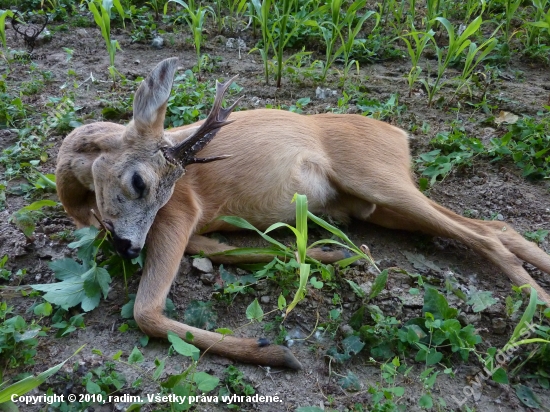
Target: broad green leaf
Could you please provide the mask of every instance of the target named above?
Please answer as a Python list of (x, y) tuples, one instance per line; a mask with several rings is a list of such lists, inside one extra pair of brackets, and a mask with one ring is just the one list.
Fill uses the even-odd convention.
[[(54, 207), (58, 205), (58, 203), (54, 201), (44, 199), (46, 200), (42, 200), (36, 201), (27, 206), (23, 207), (24, 210), (30, 211), (34, 211), (42, 209), (44, 207)], [(55, 188), (55, 183), (54, 186)]]
[(252, 302), (250, 303), (246, 310), (246, 315), (247, 319), (256, 321), (261, 322), (263, 318), (264, 314), (263, 310), (260, 305), (257, 299), (257, 298)]
[(40, 316), (49, 316), (52, 312), (52, 305), (48, 302), (44, 302), (44, 303), (37, 305), (33, 310), (35, 315)]
[(539, 399), (535, 393), (528, 387), (519, 383), (518, 385), (515, 385), (516, 393), (517, 396), (523, 404), (530, 408), (537, 409), (542, 409), (543, 402)]
[(87, 380), (89, 381), (86, 384), (86, 391), (91, 394), (97, 394), (101, 393), (101, 389), (99, 385), (91, 380)]
[(286, 300), (286, 299), (281, 293), (278, 298), (278, 308), (279, 310), (283, 310), (286, 306), (287, 305)]
[(217, 387), (220, 379), (205, 372), (196, 372), (193, 377), (193, 381), (197, 384), (198, 390), (204, 393), (208, 393)]
[(470, 293), (467, 304), (472, 305), (472, 310), (477, 313), (482, 311), (496, 303), (498, 301), (492, 297), (492, 292), (488, 291), (474, 291)]
[(361, 390), (361, 384), (359, 379), (353, 372), (349, 371), (348, 370), (348, 374), (340, 379), (338, 382), (343, 389), (350, 391), (357, 391)]
[(387, 282), (388, 276), (388, 272), (387, 270), (383, 270), (376, 278), (373, 284), (370, 295), (369, 294), (369, 299), (372, 299), (376, 297), (385, 287)]
[(80, 229), (75, 231), (74, 234), (77, 240), (68, 244), (68, 247), (74, 249), (78, 248), (77, 256), (85, 262), (88, 262), (92, 258), (95, 248), (94, 243), (98, 233), (98, 229), (93, 226), (88, 227)]
[(144, 361), (144, 357), (143, 355), (135, 345), (131, 353), (128, 358), (128, 363), (131, 364), (141, 363)]
[(63, 281), (50, 284), (43, 284), (31, 285), (33, 289), (45, 292), (47, 293), (42, 297), (49, 302), (61, 306), (64, 310), (82, 303), (85, 297), (84, 286), (84, 280), (80, 277), (73, 277)]
[(173, 332), (168, 332), (168, 339), (172, 344), (175, 350), (180, 354), (187, 357), (191, 357), (195, 361), (199, 359), (200, 353), (199, 349), (193, 345), (188, 343), (183, 340)]
[(73, 259), (69, 258), (65, 258), (52, 261), (48, 264), (50, 269), (54, 272), (56, 278), (60, 280), (64, 280), (73, 277), (79, 277), (83, 274), (88, 270), (84, 265), (80, 264)]
[(428, 312), (432, 314), (435, 319), (439, 319), (443, 320), (456, 318), (458, 313), (457, 309), (451, 308), (449, 306), (446, 298), (436, 290), (432, 288), (427, 288), (425, 291), (424, 301), (424, 305), (422, 310), (424, 314)]
[(34, 220), (30, 214), (21, 210), (16, 212), (12, 216), (12, 220), (14, 224), (18, 227), (27, 238), (31, 237), (36, 227)]
[(310, 282), (313, 287), (317, 289), (322, 289), (324, 285), (325, 284), (321, 281), (318, 281), (316, 277), (312, 277), (311, 279), (310, 277)]
[(230, 335), (234, 333), (231, 329), (225, 328), (218, 328), (214, 330), (216, 331), (215, 332), (219, 333), (223, 335)]
[(419, 406), (426, 409), (431, 409), (433, 406), (433, 401), (431, 396), (427, 394), (424, 394), (419, 400)]
[(509, 384), (509, 382), (507, 374), (505, 370), (499, 367), (498, 369), (493, 372), (492, 377), (493, 381), (503, 384)]
[(358, 336), (352, 335), (343, 340), (342, 343), (343, 348), (346, 353), (353, 354), (353, 355), (357, 354), (362, 350), (365, 345), (360, 339)]

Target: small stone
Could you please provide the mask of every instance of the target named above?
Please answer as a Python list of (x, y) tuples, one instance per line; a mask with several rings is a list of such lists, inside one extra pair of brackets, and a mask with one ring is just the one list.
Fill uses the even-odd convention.
[(497, 317), (503, 313), (505, 313), (506, 309), (504, 305), (502, 303), (499, 303), (492, 305), (485, 309), (484, 313), (489, 316), (493, 316)]
[(460, 323), (464, 325), (468, 325), (476, 323), (480, 321), (481, 319), (481, 313), (473, 314), (460, 313), (457, 318), (460, 322)]
[(372, 288), (372, 284), (371, 282), (367, 282), (360, 285), (359, 284), (360, 289), (364, 292), (366, 296), (369, 296), (371, 292)]
[(399, 297), (403, 303), (403, 307), (404, 306), (411, 308), (420, 308), (425, 305), (424, 304), (424, 296), (420, 295), (421, 294), (415, 295), (411, 295), (410, 293), (406, 293)]
[(261, 303), (268, 304), (270, 301), (270, 296), (269, 296), (265, 295), (267, 296), (262, 296), (260, 299)]
[(501, 318), (496, 318), (492, 319), (492, 328), (494, 333), (497, 334), (504, 334), (506, 331), (507, 324), (505, 319)]
[(505, 220), (504, 219), (503, 215), (499, 213), (498, 215), (497, 213), (497, 220), (501, 221)]
[(340, 329), (343, 335), (347, 337), (348, 336), (352, 335), (354, 332), (353, 328), (350, 325), (346, 324), (342, 324), (340, 327)]
[(163, 46), (164, 41), (163, 38), (157, 35), (158, 36), (154, 37), (151, 43), (152, 48), (161, 49)]
[(316, 98), (323, 100), (328, 98), (337, 94), (337, 92), (336, 90), (332, 90), (329, 88), (325, 88), (317, 87), (316, 92)]
[(138, 59), (137, 58), (134, 62), (135, 65), (139, 65), (140, 64), (140, 60)]
[(226, 37), (222, 35), (218, 35), (214, 37), (213, 42), (219, 44), (225, 44), (227, 41)]
[(213, 271), (213, 266), (211, 261), (207, 258), (195, 258), (194, 260), (193, 258), (192, 266), (198, 270), (204, 273), (212, 273)]
[(469, 212), (471, 218), (475, 218), (475, 219), (479, 218), (480, 214), (480, 212), (476, 209), (471, 209)]
[(213, 285), (215, 282), (215, 277), (213, 273), (203, 273), (200, 277), (201, 282), (205, 285), (208, 286)]

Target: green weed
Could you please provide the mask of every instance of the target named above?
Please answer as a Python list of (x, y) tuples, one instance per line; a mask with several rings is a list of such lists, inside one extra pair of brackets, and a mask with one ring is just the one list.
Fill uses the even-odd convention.
[(201, 47), (203, 34), (202, 34), (206, 16), (209, 12), (214, 17), (214, 10), (209, 6), (203, 6), (195, 7), (194, 2), (189, 2), (189, 5), (182, 0), (168, 0), (168, 2), (174, 2), (183, 7), (187, 12), (184, 18), (187, 23), (190, 30), (193, 35), (193, 39), (197, 58), (197, 74), (200, 81), (201, 75), (201, 65), (202, 61), (201, 56)]
[(542, 243), (543, 243), (546, 238), (550, 232), (549, 230), (539, 229), (538, 230), (530, 232), (525, 232), (524, 235), (525, 238), (536, 243), (540, 245)]
[(124, 12), (120, 4), (119, 0), (104, 0), (100, 4), (100, 0), (88, 0), (88, 9), (92, 12), (95, 21), (100, 30), (105, 41), (109, 57), (110, 64), (109, 69), (110, 74), (114, 82), (118, 76), (123, 77), (115, 68), (115, 61), (116, 49), (120, 50), (120, 46), (117, 40), (111, 39), (111, 8), (115, 5), (118, 12), (124, 17)]
[[(522, 172), (523, 176), (531, 178), (546, 178), (550, 177), (550, 116), (543, 116), (540, 121), (528, 116), (525, 116), (516, 123), (508, 126), (508, 132), (500, 138), (491, 139), (491, 146), (488, 153), (496, 160), (511, 159)], [(549, 105), (547, 110), (550, 110)]]
[(444, 179), (454, 168), (471, 166), (474, 159), (478, 156), (487, 153), (485, 148), (480, 140), (473, 137), (469, 137), (464, 133), (464, 129), (459, 125), (454, 125), (450, 132), (442, 132), (437, 134), (435, 138), (430, 141), (430, 144), (437, 149), (421, 154), (416, 161), (422, 176), (427, 176), (419, 181), (422, 190), (425, 190), (439, 179)]
[[(46, 335), (39, 323), (42, 318), (27, 323), (22, 316), (13, 314), (13, 306), (8, 306), (7, 303), (2, 301), (0, 305), (0, 380), (5, 380), (4, 373), (10, 369), (14, 369), (24, 365), (35, 365), (36, 346), (38, 345), (38, 338)], [(43, 306), (43, 310), (37, 307), (34, 311), (44, 316), (51, 314), (51, 304), (47, 303)], [(49, 311), (45, 305), (49, 305)]]
[[(57, 279), (62, 281), (57, 283), (32, 285), (33, 289), (45, 292), (44, 299), (65, 309), (80, 305), (85, 312), (92, 310), (98, 306), (102, 295), (106, 299), (112, 275), (123, 274), (125, 279), (139, 267), (143, 265), (143, 254), (129, 262), (125, 261), (116, 254), (108, 241), (108, 233), (101, 233), (94, 227), (76, 230), (74, 234), (77, 240), (67, 246), (72, 249), (76, 249), (80, 263), (71, 258), (67, 258), (53, 261), (49, 264)], [(101, 252), (106, 258), (103, 262), (98, 263), (98, 256)]]

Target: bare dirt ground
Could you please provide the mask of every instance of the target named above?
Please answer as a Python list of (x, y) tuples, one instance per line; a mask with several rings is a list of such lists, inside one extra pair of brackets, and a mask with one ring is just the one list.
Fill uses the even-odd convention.
[[(281, 411), (311, 405), (343, 411), (357, 403), (371, 405), (368, 387), (382, 381), (380, 365), (371, 363), (368, 355), (362, 353), (343, 365), (329, 364), (325, 354), (327, 349), (343, 337), (339, 331), (334, 338), (329, 334), (316, 334), (305, 342), (296, 341), (291, 348), (305, 368), (299, 372), (275, 371), (253, 365), (237, 365), (260, 395), (278, 395), (283, 401), (278, 404), (241, 404), (242, 410)], [(501, 347), (516, 325), (504, 316), (504, 298), (511, 292), (509, 280), (485, 260), (457, 242), (422, 235), (391, 231), (354, 221), (345, 230), (357, 244), (367, 244), (381, 268), (400, 267), (412, 273), (418, 272), (403, 252), (421, 253), (445, 272), (452, 271), (463, 285), (491, 291), (501, 301), (479, 315), (467, 314), (484, 339), (484, 345)], [(550, 227), (550, 187), (548, 181), (527, 181), (513, 164), (476, 162), (474, 167), (452, 173), (428, 192), (431, 198), (459, 214), (469, 211), (479, 218), (502, 217), (521, 233)], [(83, 344), (88, 346), (34, 394), (52, 387), (57, 394), (80, 390), (78, 380), (120, 350), (127, 356), (138, 345), (146, 358), (143, 369), (154, 370), (154, 357), (165, 357), (170, 343), (154, 339), (143, 349), (138, 343), (143, 334), (136, 329), (122, 333), (117, 330), (124, 321), (119, 314), (125, 298), (123, 280), (116, 278), (106, 300), (84, 317), (86, 327), (58, 340), (51, 333), (40, 341), (35, 365), (25, 370), (36, 373), (64, 360)], [(60, 96), (60, 86), (67, 82), (67, 69), (74, 69), (80, 87), (75, 90), (75, 105), (83, 108), (79, 113), (88, 122), (101, 120), (101, 105), (98, 99), (110, 93), (111, 83), (108, 78), (108, 56), (98, 30), (94, 27), (55, 33), (52, 40), (35, 48), (33, 61), (39, 69), (52, 71), (53, 77), (41, 94), (29, 97), (36, 108), (44, 107), (48, 96)], [(430, 150), (427, 143), (438, 131), (447, 130), (452, 119), (461, 119), (470, 135), (481, 137), (501, 134), (496, 125), (484, 123), (488, 115), (465, 104), (458, 110), (427, 108), (425, 96), (420, 91), (409, 98), (403, 74), (410, 69), (405, 59), (363, 66), (359, 75), (353, 75), (353, 82), (362, 85), (370, 97), (384, 102), (394, 93), (399, 93), (399, 103), (408, 109), (393, 122), (407, 130), (414, 124), (429, 123), (429, 133), (411, 133), (412, 156)], [(308, 80), (293, 83), (286, 79), (281, 89), (264, 85), (261, 60), (258, 54), (250, 54), (226, 47), (224, 37), (208, 35), (204, 52), (217, 59), (214, 69), (204, 74), (203, 81), (213, 84), (214, 80), (239, 74), (238, 84), (243, 87), (241, 108), (251, 109), (269, 104), (294, 104), (298, 98), (309, 97), (313, 100), (303, 111), (308, 114), (325, 112), (336, 104), (343, 91), (333, 75), (327, 85), (337, 93), (325, 100), (316, 99), (316, 84)], [(73, 228), (71, 220), (61, 212), (40, 221), (33, 241), (28, 240), (8, 221), (11, 214), (29, 202), (19, 196), (8, 195), (0, 221), (0, 256), (9, 255), (9, 270), (28, 269), (21, 285), (54, 281), (53, 275), (47, 264), (50, 260), (72, 255), (65, 242), (48, 238), (50, 234)], [(500, 109), (520, 114), (534, 115), (548, 99), (550, 91), (550, 72), (547, 67), (527, 65), (514, 57), (492, 94), (496, 114)], [(181, 34), (158, 51), (145, 44), (133, 44), (123, 32), (114, 35), (123, 49), (116, 56), (117, 69), (130, 79), (146, 75), (163, 58), (179, 56), (182, 69), (191, 69), (196, 60), (194, 51)], [(305, 337), (314, 329), (318, 312), (321, 320), (327, 319), (329, 310), (336, 308), (331, 301), (333, 292), (312, 290), (284, 324), (292, 336)], [(391, 274), (386, 290), (374, 301), (387, 314), (406, 319), (420, 314), (422, 304), (404, 299), (412, 282), (407, 275)], [(212, 285), (204, 284), (186, 256), (170, 295), (180, 316), (191, 300), (209, 301), (214, 291)], [(454, 363), (455, 377), (441, 374), (432, 393), (446, 401), (447, 407), (439, 406), (439, 410), (459, 410), (454, 399), (464, 399), (463, 389), (480, 368), (471, 357), (468, 364)], [(483, 386), (477, 399), (468, 398), (468, 405), (478, 411), (524, 411), (529, 409), (519, 402), (511, 386), (488, 383)], [(219, 326), (234, 329), (247, 322), (243, 312), (255, 295), (239, 295), (229, 304), (215, 304)], [(398, 384), (406, 387), (405, 396), (398, 401), (409, 410), (418, 410), (418, 398), (424, 393), (419, 380), (402, 378)], [(262, 284), (254, 291), (266, 312), (276, 308), (279, 291), (275, 285)], [(204, 356), (198, 367), (223, 379), (225, 368), (235, 362), (215, 356)], [(17, 313), (23, 314), (37, 300), (2, 291), (2, 298), (15, 306)], [(356, 393), (343, 390), (337, 380), (351, 370), (360, 378), (362, 389)], [(15, 85), (29, 78), (28, 63), (14, 63), (6, 81)], [(43, 173), (53, 173), (57, 151), (64, 136), (53, 136), (48, 151), (50, 160), (40, 166)], [(360, 304), (347, 286), (335, 291), (343, 297), (344, 316), (350, 316)], [(359, 284), (374, 278), (366, 266), (356, 266), (345, 275)], [(276, 332), (265, 332), (261, 325), (253, 325), (238, 331), (241, 336), (275, 338)], [(142, 387), (135, 389), (127, 386), (120, 393), (147, 394), (157, 389), (145, 379)], [(167, 374), (181, 371), (186, 366), (180, 357), (168, 357)], [(550, 275), (527, 268), (543, 288), (550, 291)], [(239, 234), (226, 237), (234, 244), (255, 244), (255, 237)], [(529, 385), (547, 406), (550, 401), (550, 394), (533, 381)], [(0, 135), (0, 147), (12, 145), (16, 136), (3, 129)], [(135, 369), (118, 364), (117, 369), (125, 374), (129, 383), (140, 374)], [(126, 404), (121, 403), (92, 407), (96, 411), (125, 410)], [(195, 410), (210, 411), (226, 409), (222, 405), (199, 404)], [(138, 273), (130, 279), (129, 293), (135, 293), (139, 278)], [(73, 59), (67, 62), (63, 47), (74, 49)], [(23, 47), (7, 29), (8, 42)], [(248, 33), (242, 38), (250, 48), (255, 43)], [(422, 372), (422, 365), (416, 365), (412, 377)], [(550, 246), (547, 240), (540, 246), (548, 253)], [(494, 330), (502, 318), (507, 326)], [(115, 93), (130, 94), (132, 90), (118, 89)], [(37, 406), (26, 406), (21, 410), (38, 410)], [(104, 357), (92, 353), (92, 349), (99, 349)], [(87, 81), (91, 73), (98, 82)], [(464, 309), (465, 305), (456, 300), (455, 304)], [(430, 272), (432, 276), (443, 278), (441, 274)], [(357, 111), (351, 101), (350, 112)]]

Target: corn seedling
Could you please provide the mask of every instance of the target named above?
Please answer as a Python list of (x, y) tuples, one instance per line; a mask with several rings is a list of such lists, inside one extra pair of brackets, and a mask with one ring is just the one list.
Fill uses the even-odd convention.
[(416, 18), (416, 0), (409, 0), (409, 9), (410, 21), (414, 23), (414, 22)]
[(28, 376), (5, 388), (0, 391), (0, 404), (5, 405), (1, 410), (12, 411), (17, 411), (18, 409), (17, 405), (12, 400), (14, 395), (19, 396), (23, 395), (43, 384), (48, 378), (58, 372), (63, 366), (68, 361), (81, 351), (86, 345), (82, 346), (66, 360), (58, 364), (35, 376)]
[[(305, 25), (313, 26), (317, 24), (312, 20), (316, 14), (324, 12), (326, 6), (318, 7), (312, 7), (312, 11), (306, 13), (292, 14), (294, 8), (298, 2), (295, 0), (286, 0), (279, 4), (270, 0), (252, 0), (254, 11), (254, 17), (260, 24), (262, 35), (262, 48), (257, 47), (252, 50), (259, 50), (264, 64), (265, 79), (267, 85), (269, 80), (269, 56), (270, 46), (275, 51), (276, 59), (276, 71), (277, 87), (281, 86), (282, 73), (285, 65), (285, 61), (283, 61), (283, 52), (285, 47), (298, 30)], [(271, 10), (275, 17), (272, 24), (269, 23), (269, 14)], [(307, 10), (312, 0), (301, 7), (302, 10)], [(292, 29), (288, 30), (289, 21)]]
[(185, 8), (188, 15), (184, 17), (191, 32), (192, 30), (195, 49), (197, 57), (197, 70), (199, 80), (201, 75), (201, 61), (202, 63), (201, 55), (202, 33), (205, 20), (207, 13), (211, 13), (212, 16), (215, 16), (214, 10), (209, 6), (200, 6), (196, 9), (193, 1), (188, 4), (181, 0), (169, 0), (169, 2), (174, 2)]
[(222, 0), (216, 0), (215, 17), (218, 33), (222, 32), (223, 25), (222, 10)]
[(498, 42), (494, 36), (499, 28), (499, 26), (486, 41), (479, 46), (475, 43), (470, 43), (467, 52), (462, 72), (458, 79), (460, 83), (456, 90), (456, 94), (469, 82), (476, 68), (496, 46)]
[(146, 3), (153, 10), (155, 14), (155, 21), (159, 21), (160, 17), (160, 13), (163, 11), (165, 15), (167, 12), (168, 1), (164, 0), (150, 0), (150, 1)]
[[(373, 11), (367, 11), (357, 20), (357, 12), (366, 5), (366, 0), (356, 0), (349, 8), (346, 13), (343, 23), (344, 29), (347, 29), (347, 36), (341, 33), (342, 44), (335, 54), (338, 56), (343, 55), (344, 61), (344, 78), (347, 78), (350, 68), (355, 64), (359, 72), (359, 65), (357, 61), (353, 60), (350, 61), (350, 55), (354, 45), (356, 44), (356, 37), (367, 19), (374, 15), (376, 22), (373, 30), (377, 27), (380, 20), (380, 15)], [(354, 27), (353, 24), (355, 20), (357, 21)]]
[[(277, 38), (277, 71), (276, 75), (277, 87), (280, 88), (281, 86), (282, 71), (283, 61), (283, 52), (284, 48), (290, 37), (291, 36), (287, 36), (287, 24), (291, 11), (294, 0), (282, 0), (282, 14), (278, 16), (279, 28), (279, 35)], [(279, 12), (279, 8), (275, 7), (275, 11)]]
[(510, 26), (512, 18), (515, 16), (518, 9), (522, 2), (522, 0), (505, 0), (505, 22), (504, 26), (505, 30), (505, 36), (506, 42), (510, 42)]
[[(271, 248), (240, 248), (212, 254), (233, 256), (255, 254), (265, 254), (280, 257), (286, 260), (295, 258), (299, 266), (299, 286), (292, 301), (286, 308), (287, 315), (305, 296), (307, 283), (311, 270), (311, 263), (318, 267), (323, 267), (321, 263), (307, 256), (307, 250), (325, 245), (331, 245), (347, 249), (352, 253), (351, 257), (340, 260), (337, 264), (341, 267), (346, 267), (359, 259), (365, 259), (380, 273), (371, 256), (365, 246), (357, 247), (344, 232), (308, 211), (307, 204), (307, 196), (295, 194), (292, 201), (296, 203), (296, 226), (294, 227), (286, 223), (278, 222), (270, 226), (263, 232), (259, 230), (242, 218), (231, 216), (219, 217), (224, 221), (242, 229), (254, 230), (265, 240), (271, 244)], [(340, 240), (328, 239), (323, 239), (315, 242), (308, 246), (308, 228), (307, 223), (309, 219), (334, 235)], [(291, 230), (295, 236), (296, 243), (294, 248), (288, 247), (271, 237), (268, 233), (281, 227), (285, 227)]]
[[(412, 67), (407, 76), (407, 78), (409, 89), (409, 97), (411, 96), (413, 87), (422, 71), (422, 69), (419, 65), (420, 59), (429, 41), (433, 41), (433, 39), (435, 32), (430, 29), (426, 32), (422, 32), (416, 31), (414, 26), (411, 22), (411, 32), (399, 38), (404, 41), (407, 47), (407, 50), (411, 59)], [(409, 40), (411, 39), (415, 42), (413, 43)]]
[[(110, 64), (109, 69), (110, 74), (114, 82), (117, 76), (123, 77), (115, 68), (115, 61), (116, 49), (120, 50), (120, 46), (117, 40), (111, 39), (110, 31), (111, 9), (113, 5), (113, 0), (104, 0), (102, 4), (95, 0), (89, 0), (88, 6), (94, 17), (95, 22), (99, 27), (106, 44), (109, 55)], [(120, 5), (119, 0), (115, 1)]]
[(259, 50), (264, 66), (265, 83), (269, 85), (269, 49), (272, 43), (271, 33), (269, 29), (269, 14), (271, 6), (271, 0), (252, 0), (252, 4), (254, 9), (254, 19), (259, 23), (262, 36), (262, 48), (256, 47), (250, 51)]
[[(429, 77), (419, 80), (425, 87), (428, 94), (428, 106), (432, 105), (433, 99), (444, 83), (441, 82), (446, 69), (451, 62), (458, 58), (467, 47), (473, 42), (468, 38), (478, 32), (483, 21), (481, 16), (477, 16), (464, 30), (460, 36), (456, 36), (454, 28), (450, 22), (446, 18), (438, 17), (435, 20), (441, 23), (445, 28), (448, 34), (449, 44), (446, 54), (444, 56), (443, 48), (438, 46), (433, 36), (430, 39), (434, 45), (438, 63), (436, 81), (430, 85), (429, 81)], [(476, 61), (476, 66), (481, 60), (481, 54)], [(492, 47), (495, 47), (493, 42), (484, 45), (487, 47), (492, 44)], [(473, 60), (479, 48), (470, 58)], [(484, 54), (483, 58), (487, 57)]]
[(444, 1), (442, 0), (426, 0), (427, 12), (427, 28), (430, 28), (433, 21), (438, 17), (445, 17), (444, 14), (442, 16), (442, 9), (444, 9)]
[(465, 15), (464, 22), (466, 22), (470, 21), (471, 17), (475, 15), (476, 16), (482, 16), (485, 10), (486, 6), (486, 1), (484, 0), (468, 0), (466, 3), (466, 8), (465, 6), (466, 13)]
[(340, 22), (340, 12), (342, 4), (342, 0), (330, 0), (327, 4), (330, 10), (331, 17), (331, 21), (326, 21), (319, 24), (315, 21), (312, 20), (309, 24), (316, 27), (320, 30), (322, 36), (325, 43), (325, 59), (322, 70), (321, 79), (324, 82), (326, 78), (328, 71), (336, 59), (338, 54), (332, 52), (336, 42), (341, 35), (339, 30)]
[(221, 30), (221, 25), (226, 25), (231, 33), (235, 32), (240, 23), (241, 19), (244, 14), (248, 9), (250, 3), (246, 0), (227, 0), (228, 13), (227, 16), (222, 19), (221, 16), (222, 0), (217, 0), (218, 26), (220, 32)]
[[(533, 0), (533, 8), (535, 11), (532, 22), (528, 22), (524, 25), (528, 33), (526, 46), (529, 47), (534, 45), (535, 39), (538, 35), (541, 28), (547, 30), (548, 34), (550, 34), (550, 0)], [(548, 9), (545, 13), (545, 10), (548, 6)]]
[[(528, 23), (528, 25), (534, 28), (545, 30), (550, 37), (550, 0), (533, 0), (533, 5), (536, 7), (535, 20), (536, 21)], [(534, 36), (538, 30), (532, 30), (529, 37), (528, 46), (532, 45)], [(547, 6), (548, 10), (544, 11)]]
[[(325, 43), (325, 61), (323, 62), (321, 80), (324, 81), (331, 66), (341, 56), (343, 56), (344, 62), (344, 78), (346, 78), (350, 68), (355, 64), (358, 68), (358, 63), (354, 60), (350, 61), (350, 57), (353, 46), (357, 44), (356, 39), (359, 32), (368, 18), (374, 15), (377, 20), (375, 26), (376, 27), (380, 20), (380, 14), (373, 11), (368, 11), (357, 19), (357, 14), (366, 4), (366, 0), (357, 0), (350, 5), (343, 18), (341, 18), (343, 0), (332, 0), (327, 3), (331, 16), (331, 21), (326, 21), (319, 24), (312, 19), (304, 23), (316, 27), (320, 30), (322, 36)], [(337, 40), (340, 40), (340, 47), (334, 51)], [(344, 35), (347, 29), (347, 36)], [(356, 22), (354, 27), (353, 22)]]
[(10, 10), (0, 10), (0, 41), (4, 50), (7, 46), (6, 42), (5, 25), (5, 21), (7, 17), (13, 17), (13, 12)]

